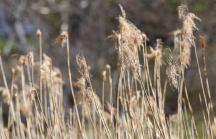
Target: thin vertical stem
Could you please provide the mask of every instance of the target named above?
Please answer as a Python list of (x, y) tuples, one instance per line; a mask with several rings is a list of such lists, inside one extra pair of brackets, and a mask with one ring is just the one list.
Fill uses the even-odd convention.
[(200, 80), (203, 94), (204, 98), (204, 100), (206, 108), (208, 121), (208, 127), (210, 127), (210, 119), (208, 111), (208, 107), (205, 93), (203, 84), (202, 79), (200, 68), (197, 54), (196, 46), (194, 45), (195, 54), (196, 56), (196, 60), (198, 68)]
[(199, 93), (199, 98), (202, 112), (203, 116), (203, 117), (204, 122), (205, 126), (206, 131), (205, 129), (207, 136), (208, 139), (210, 138), (209, 135), (209, 131), (207, 125), (205, 116), (202, 104), (202, 100), (200, 95)]
[[(39, 40), (40, 50), (40, 67), (39, 72), (40, 76), (39, 74), (40, 84), (40, 97), (42, 105), (43, 105), (42, 91), (42, 84), (41, 73), (42, 59), (42, 38), (41, 40), (42, 36), (42, 32), (39, 36)], [(43, 106), (42, 109), (43, 111)]]
[(75, 107), (75, 109), (77, 116), (79, 126), (81, 134), (84, 135), (82, 133), (82, 129), (79, 116), (78, 112), (77, 105), (74, 93), (72, 85), (71, 73), (70, 68), (70, 64), (69, 49), (69, 40), (67, 35), (67, 56), (68, 60), (67, 58), (68, 65), (68, 69), (69, 77), (70, 86), (71, 90), (74, 103)]
[(213, 119), (215, 117), (214, 114), (213, 105), (211, 97), (209, 85), (207, 73), (206, 63), (205, 54), (205, 48), (206, 46), (204, 38), (205, 40), (205, 35), (204, 37), (200, 36), (200, 37), (202, 44), (202, 55), (203, 65), (205, 77), (206, 83), (206, 87), (208, 95), (210, 102), (212, 114)]
[[(199, 138), (198, 135), (196, 128), (196, 127), (193, 115), (192, 108), (190, 104), (188, 95), (186, 87), (184, 75), (183, 78), (184, 88), (185, 90), (186, 98), (189, 108), (192, 122), (194, 130), (195, 130), (195, 132), (197, 139)], [(193, 132), (192, 135), (193, 137)]]

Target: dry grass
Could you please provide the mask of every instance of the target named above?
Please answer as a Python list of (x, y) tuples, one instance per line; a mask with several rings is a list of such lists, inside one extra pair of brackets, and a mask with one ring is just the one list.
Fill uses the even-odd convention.
[[(72, 82), (71, 76), (68, 33), (63, 31), (56, 39), (55, 43), (60, 42), (62, 47), (66, 44), (67, 48), (68, 68), (68, 72), (72, 96), (75, 106), (67, 110), (63, 106), (63, 85), (62, 74), (60, 70), (52, 65), (52, 59), (45, 54), (42, 54), (42, 34), (40, 30), (35, 33), (39, 36), (40, 56), (39, 66), (36, 66), (38, 62), (35, 62), (33, 52), (19, 57), (19, 65), (12, 69), (13, 78), (12, 79), (11, 88), (8, 87), (1, 58), (0, 59), (1, 72), (3, 76), (4, 87), (0, 87), (4, 100), (0, 105), (0, 136), (7, 139), (12, 138), (24, 139), (25, 138), (33, 139), (40, 138), (99, 138), (97, 139), (107, 138), (111, 139), (116, 138), (122, 138), (133, 139), (138, 138), (142, 139), (155, 138), (173, 139), (194, 138), (199, 138), (193, 113), (188, 96), (184, 72), (190, 65), (190, 60), (192, 45), (195, 51), (198, 65), (198, 60), (194, 38), (193, 31), (198, 29), (192, 19), (200, 19), (192, 13), (189, 13), (186, 5), (181, 5), (177, 8), (179, 17), (183, 19), (183, 28), (170, 33), (174, 38), (175, 49), (179, 49), (179, 57), (178, 61), (174, 61), (172, 52), (169, 50), (169, 55), (166, 72), (167, 76), (165, 83), (161, 82), (160, 68), (163, 63), (163, 48), (161, 39), (157, 39), (155, 48), (150, 47), (150, 54), (147, 53), (147, 48), (146, 41), (149, 41), (146, 35), (139, 30), (136, 26), (126, 19), (126, 13), (120, 4), (122, 16), (118, 16), (119, 24), (118, 30), (108, 37), (113, 39), (115, 43), (115, 47), (118, 54), (119, 69), (120, 73), (117, 89), (113, 91), (112, 75), (110, 65), (106, 65), (107, 71), (103, 71), (102, 76), (102, 98), (97, 97), (91, 82), (90, 69), (86, 62), (83, 54), (78, 54), (76, 58), (79, 74), (77, 82)], [(208, 98), (206, 98), (201, 76), (199, 65), (198, 67), (203, 94), (199, 96), (203, 117), (202, 134), (203, 138), (213, 138), (216, 134), (216, 124), (214, 118), (213, 106), (208, 81), (205, 57), (205, 37), (200, 37), (203, 48), (202, 55), (205, 77), (206, 86), (208, 94)], [(174, 89), (178, 90), (178, 109), (177, 113), (166, 118), (164, 108), (167, 81)], [(110, 101), (105, 103), (104, 96), (104, 85), (109, 85), (109, 91)], [(3, 111), (2, 103), (8, 103), (8, 119), (3, 119), (2, 113)], [(148, 64), (149, 60), (154, 60), (154, 70), (150, 72)], [(143, 51), (143, 66), (140, 64), (138, 52)], [(74, 86), (79, 87), (80, 91), (75, 94), (73, 90)], [(186, 107), (186, 102), (188, 106), (191, 118), (188, 118)], [(205, 108), (202, 105), (202, 97), (204, 97)], [(39, 76), (34, 77), (34, 72), (38, 72)], [(150, 76), (151, 72), (155, 75), (152, 79)], [(82, 110), (78, 110), (78, 105), (82, 106)], [(186, 98), (181, 98), (184, 91)], [(8, 120), (6, 126), (4, 120)], [(28, 71), (24, 70), (25, 66)]]

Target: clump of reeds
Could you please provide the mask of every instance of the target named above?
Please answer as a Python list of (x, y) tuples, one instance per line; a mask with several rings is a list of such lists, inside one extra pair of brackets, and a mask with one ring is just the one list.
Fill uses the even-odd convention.
[[(192, 13), (189, 13), (186, 5), (181, 5), (177, 8), (179, 17), (183, 19), (183, 29), (170, 32), (174, 37), (174, 49), (179, 48), (178, 61), (174, 61), (172, 52), (168, 57), (166, 72), (159, 69), (163, 63), (163, 48), (161, 39), (156, 39), (156, 47), (149, 47), (150, 53), (147, 52), (147, 36), (136, 27), (136, 26), (126, 19), (126, 13), (120, 4), (122, 15), (118, 17), (119, 23), (118, 30), (108, 37), (114, 40), (116, 49), (118, 54), (118, 61), (120, 70), (117, 87), (114, 87), (112, 81), (111, 66), (107, 64), (106, 70), (102, 72), (102, 98), (100, 99), (97, 95), (93, 86), (90, 71), (83, 54), (77, 54), (76, 61), (78, 65), (78, 78), (76, 82), (72, 82), (71, 76), (69, 46), (69, 36), (68, 32), (63, 32), (55, 39), (55, 43), (60, 42), (62, 48), (66, 43), (67, 49), (67, 59), (69, 80), (74, 106), (65, 111), (63, 96), (64, 91), (63, 86), (62, 74), (60, 70), (52, 65), (52, 60), (49, 56), (42, 52), (42, 33), (39, 29), (35, 34), (39, 36), (40, 57), (39, 66), (35, 60), (33, 52), (20, 56), (18, 61), (19, 65), (11, 69), (13, 75), (10, 89), (7, 83), (2, 62), (2, 58), (0, 55), (0, 65), (4, 83), (4, 87), (0, 87), (0, 91), (4, 100), (0, 104), (0, 134), (1, 138), (14, 138), (23, 139), (27, 138), (31, 139), (38, 138), (96, 138), (100, 139), (105, 138), (126, 138), (130, 139), (137, 138), (143, 139), (148, 138), (195, 138), (199, 138), (197, 129), (185, 82), (185, 69), (190, 67), (191, 47), (193, 45), (196, 53), (193, 31), (198, 30), (193, 19), (201, 20)], [(201, 37), (202, 50), (202, 55), (207, 91), (209, 100), (207, 102), (203, 86), (202, 87), (206, 111), (202, 105), (202, 96), (199, 95), (203, 119), (203, 130), (202, 134), (203, 138), (213, 138), (216, 134), (216, 124), (214, 118), (213, 104), (210, 92), (207, 75), (207, 68), (205, 58), (205, 38)], [(178, 91), (178, 108), (177, 113), (166, 117), (164, 109), (165, 103), (165, 96), (167, 92), (167, 81), (170, 86)], [(8, 105), (8, 118), (4, 120), (2, 114), (5, 108), (1, 105), (4, 103)], [(141, 66), (138, 53), (141, 49), (143, 53), (143, 66)], [(149, 70), (149, 61), (154, 59), (154, 70)], [(164, 82), (161, 81), (161, 73), (168, 74)], [(105, 102), (105, 97), (109, 91), (109, 102)], [(73, 87), (77, 87), (81, 90), (75, 93)], [(150, 75), (152, 72), (154, 76), (152, 80)], [(105, 90), (105, 86), (109, 86), (109, 90)], [(198, 64), (199, 73), (201, 78), (200, 68)], [(187, 112), (186, 102), (188, 105), (189, 110)], [(37, 72), (39, 76), (33, 76)], [(202, 77), (200, 80), (202, 86)], [(182, 97), (185, 92), (185, 98)], [(77, 108), (81, 106), (82, 110)], [(191, 114), (188, 118), (188, 112)], [(7, 122), (2, 121), (7, 119)]]

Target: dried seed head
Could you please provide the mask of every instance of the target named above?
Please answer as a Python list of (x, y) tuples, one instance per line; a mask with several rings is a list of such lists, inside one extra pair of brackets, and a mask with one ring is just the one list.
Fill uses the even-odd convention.
[(119, 48), (118, 59), (122, 69), (123, 71), (127, 70), (125, 71), (130, 71), (134, 78), (137, 78), (138, 77), (139, 67), (140, 66), (139, 63), (138, 59), (136, 58), (134, 54), (126, 44), (124, 45), (123, 45), (120, 47)]
[(204, 48), (206, 47), (205, 40), (205, 36), (200, 36), (200, 41), (202, 45), (203, 49)]
[(150, 48), (151, 54), (152, 54), (154, 58), (156, 58), (160, 55), (160, 51), (158, 50), (154, 50), (151, 46)]
[(187, 38), (193, 45), (194, 43), (194, 39), (195, 37), (193, 35), (193, 31), (194, 29), (198, 30), (198, 29), (195, 24), (193, 20), (195, 18), (201, 20), (192, 13), (188, 13), (183, 20), (183, 38)]
[(76, 56), (76, 60), (79, 67), (78, 70), (79, 74), (83, 77), (84, 77), (88, 82), (90, 78), (89, 73), (88, 67), (86, 63), (85, 59), (83, 55), (81, 57), (79, 54)]
[(29, 52), (26, 56), (26, 58), (31, 65), (34, 65), (34, 57), (33, 52)]
[(39, 28), (36, 32), (37, 37), (38, 36), (41, 36), (42, 34)]
[(63, 32), (55, 39), (54, 43), (60, 42), (62, 47), (64, 46), (64, 42), (65, 43), (68, 36), (68, 33), (64, 31), (65, 32)]
[(20, 65), (25, 65), (23, 64), (27, 63), (27, 60), (25, 56), (21, 55), (18, 61)]
[(19, 75), (20, 75), (21, 71), (21, 67), (19, 66), (14, 67), (16, 68), (12, 68), (11, 72), (12, 70), (14, 80), (16, 80)]
[[(123, 72), (127, 70), (131, 72), (136, 79), (137, 76), (140, 68), (139, 61), (138, 52), (138, 48), (140, 48), (140, 46), (144, 46), (143, 44), (145, 40), (146, 39), (147, 39), (146, 35), (143, 33), (134, 25), (129, 21), (125, 19), (125, 13), (122, 7), (120, 5), (121, 10), (123, 14), (123, 17), (121, 16), (118, 17), (119, 22), (119, 26), (117, 31), (113, 31), (113, 34), (107, 37), (108, 38), (112, 38), (115, 42), (115, 46), (118, 51), (118, 56), (120, 67), (123, 71)], [(118, 48), (117, 46), (118, 43)]]
[(179, 18), (183, 18), (183, 38), (185, 38), (189, 40), (191, 44), (193, 44), (195, 47), (194, 41), (195, 37), (193, 35), (193, 30), (196, 30), (194, 29), (198, 30), (198, 29), (195, 24), (194, 21), (194, 19), (200, 20), (200, 21), (202, 20), (195, 15), (196, 14), (190, 13), (188, 12), (187, 5), (181, 4), (183, 5), (178, 6), (177, 11), (178, 9)]
[(111, 68), (109, 64), (107, 64), (106, 67), (108, 70)]
[(106, 81), (106, 71), (103, 71), (102, 74), (103, 77), (103, 81)]
[(188, 11), (187, 5), (185, 4), (181, 4), (181, 5), (177, 7), (177, 9), (179, 17), (180, 18), (184, 17), (185, 15)]
[(178, 85), (178, 82), (177, 77), (181, 75), (179, 75), (180, 71), (180, 70), (176, 63), (173, 62), (173, 58), (171, 54), (170, 55), (168, 58), (168, 67), (166, 68), (166, 72), (168, 80), (169, 83), (171, 87), (173, 87), (177, 89)]
[(157, 39), (156, 42), (157, 42), (155, 50), (151, 47), (150, 46), (150, 50), (151, 54), (147, 54), (146, 57), (146, 58), (150, 59), (154, 58), (157, 59), (157, 60), (160, 66), (162, 64), (161, 60), (162, 62), (162, 49), (163, 45), (162, 44), (162, 40), (161, 39)]

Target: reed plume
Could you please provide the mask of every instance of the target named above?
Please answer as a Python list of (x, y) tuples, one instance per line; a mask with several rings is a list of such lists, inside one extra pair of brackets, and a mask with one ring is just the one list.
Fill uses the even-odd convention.
[(183, 21), (183, 38), (185, 38), (189, 40), (192, 45), (196, 45), (194, 43), (194, 38), (195, 38), (193, 34), (193, 30), (198, 30), (198, 29), (195, 24), (194, 21), (194, 19), (196, 19), (200, 21), (202, 20), (195, 15), (196, 14), (190, 13), (188, 11), (187, 5), (183, 4), (181, 4), (181, 5), (177, 7), (177, 9), (179, 16), (180, 20), (182, 17)]
[(168, 65), (166, 69), (166, 73), (168, 80), (169, 83), (171, 87), (175, 88), (176, 90), (178, 87), (178, 77), (180, 77), (180, 68), (177, 64), (173, 62), (173, 56), (170, 54), (167, 61), (168, 63)]
[(78, 71), (80, 75), (88, 81), (91, 81), (88, 79), (90, 79), (88, 67), (86, 63), (85, 59), (83, 55), (81, 56), (79, 53), (76, 57), (76, 59), (78, 66)]

